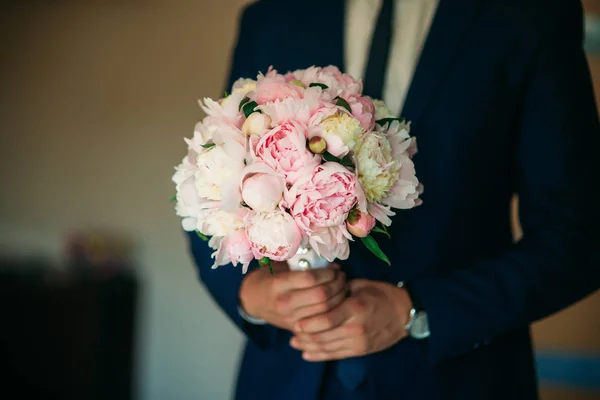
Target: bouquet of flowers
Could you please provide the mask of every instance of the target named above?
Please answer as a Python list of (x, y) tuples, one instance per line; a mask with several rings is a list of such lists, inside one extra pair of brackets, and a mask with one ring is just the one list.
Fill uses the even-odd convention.
[(416, 153), (416, 142), (409, 134), (410, 124), (393, 116), (384, 103), (362, 95), (362, 83), (331, 66), (323, 68), (315, 67), (282, 74), (271, 68), (255, 80), (242, 78), (235, 82), (229, 94), (217, 101), (205, 98), (200, 105), (207, 116), (196, 125), (193, 138), (185, 139), (189, 153), (176, 168), (173, 180), (176, 185), (175, 208), (185, 231), (195, 231), (213, 250), (214, 268), (231, 263), (242, 265), (245, 273), (251, 260), (258, 259), (261, 265), (270, 265), (270, 260), (285, 261), (309, 251), (328, 261), (348, 259), (350, 251), (349, 242), (359, 237), (373, 254), (390, 264), (370, 232), (386, 233), (395, 209), (409, 209), (420, 204), (421, 189), (411, 157)]

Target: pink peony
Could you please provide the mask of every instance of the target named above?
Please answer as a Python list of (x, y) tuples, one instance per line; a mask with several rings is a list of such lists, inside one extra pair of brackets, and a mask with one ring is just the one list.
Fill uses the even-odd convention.
[(344, 97), (354, 94), (358, 95), (362, 93), (363, 86), (361, 82), (356, 80), (351, 76), (347, 74), (343, 74), (337, 66), (330, 66), (320, 69), (319, 81), (329, 86), (332, 90), (336, 92), (335, 94)]
[(312, 176), (304, 177), (291, 187), (285, 195), (286, 203), (300, 228), (307, 232), (311, 232), (320, 228), (338, 226), (344, 224), (349, 211), (358, 203), (361, 209), (366, 210), (366, 201), (364, 195), (355, 175), (340, 164), (333, 162), (328, 162), (316, 168)]
[(207, 115), (204, 122), (209, 125), (231, 125), (238, 128), (241, 127), (243, 114), (239, 112), (239, 104), (244, 97), (244, 95), (240, 93), (235, 93), (217, 102), (209, 98), (205, 98), (200, 104), (201, 108)]
[(258, 259), (267, 257), (275, 261), (284, 261), (294, 256), (297, 252), (302, 240), (302, 235), (300, 230), (292, 218), (288, 213), (278, 210), (268, 213), (262, 213), (250, 212), (246, 219), (246, 232), (254, 257)]
[(347, 98), (347, 100), (352, 110), (352, 113), (355, 118), (359, 120), (363, 128), (367, 131), (372, 131), (375, 126), (375, 108), (373, 102), (370, 98), (358, 95), (354, 95)]
[(272, 102), (278, 100), (282, 100), (287, 98), (302, 99), (304, 89), (292, 83), (288, 83), (283, 75), (278, 74), (276, 70), (271, 70), (265, 75), (260, 75), (257, 80), (256, 87), (256, 96), (254, 100), (260, 105)]
[(363, 238), (369, 235), (370, 231), (374, 228), (376, 223), (376, 219), (371, 215), (367, 213), (362, 212), (358, 210), (352, 210), (349, 214), (346, 224), (347, 230), (352, 234), (357, 237)]
[(306, 126), (302, 124), (294, 122), (286, 122), (263, 135), (257, 143), (254, 152), (256, 158), (276, 171), (284, 175), (288, 183), (292, 184), (302, 176), (310, 175), (319, 164), (321, 160), (320, 156), (313, 154), (307, 149), (306, 142)]
[(285, 179), (282, 175), (277, 173), (265, 164), (257, 163), (248, 166), (244, 171), (244, 176), (242, 179), (242, 198), (247, 205), (255, 211), (260, 212), (270, 212), (275, 210), (281, 201), (286, 185)]
[(314, 114), (320, 109), (328, 105), (334, 106), (329, 103), (327, 98), (322, 95), (322, 90), (316, 86), (305, 90), (303, 99), (298, 99), (289, 97), (282, 100), (277, 100), (273, 102), (259, 106), (258, 109), (271, 119), (273, 124), (280, 124), (286, 121), (295, 121), (307, 125)]
[(349, 75), (342, 73), (336, 66), (331, 66), (320, 68), (314, 66), (307, 69), (295, 71), (286, 75), (285, 79), (290, 82), (296, 80), (301, 82), (307, 89), (311, 83), (318, 83), (326, 85), (329, 88), (325, 90), (333, 97), (340, 95), (343, 97), (349, 96), (353, 94), (357, 95), (362, 92), (362, 83), (356, 80)]
[(336, 226), (317, 229), (310, 234), (309, 241), (311, 247), (318, 255), (325, 257), (328, 261), (332, 262), (336, 259), (344, 260), (348, 258), (350, 252), (349, 245), (349, 241), (352, 238), (350, 234), (346, 229), (345, 225), (343, 224)]
[(246, 273), (250, 263), (254, 258), (251, 246), (245, 231), (243, 230), (235, 230), (230, 233), (224, 238), (218, 241), (217, 250), (213, 255), (215, 259), (213, 269), (219, 266), (231, 263), (235, 266), (239, 263), (242, 264), (243, 269), (242, 272)]

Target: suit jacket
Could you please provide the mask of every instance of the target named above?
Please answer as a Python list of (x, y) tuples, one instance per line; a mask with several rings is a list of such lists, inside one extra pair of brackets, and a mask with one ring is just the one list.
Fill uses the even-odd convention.
[[(600, 128), (587, 62), (582, 47), (582, 7), (577, 0), (441, 0), (412, 82), (402, 114), (412, 122), (412, 133), (418, 140), (419, 152), (414, 159), (418, 176), (425, 185), (424, 204), (416, 209), (398, 213), (390, 230), (392, 240), (381, 239), (380, 244), (394, 265), (388, 267), (359, 245), (353, 246), (346, 266), (354, 276), (394, 283), (404, 280), (428, 313), (431, 337), (423, 341), (405, 339), (385, 351), (364, 357), (368, 377), (353, 395), (358, 399), (534, 399), (537, 391), (529, 325), (581, 299), (599, 287), (600, 277), (598, 241), (600, 222), (599, 168)], [(344, 65), (344, 0), (262, 1), (248, 6), (243, 13), (229, 84), (239, 77), (252, 77), (272, 65), (282, 72), (311, 66)], [(209, 248), (192, 233), (189, 242), (203, 282), (219, 305), (249, 339), (240, 370), (236, 399), (316, 399), (325, 364), (304, 362), (288, 342), (290, 334), (271, 326), (251, 326), (240, 318), (237, 311), (239, 285), (243, 277), (239, 268), (224, 267), (212, 272)], [(523, 239), (513, 244), (510, 222), (510, 200), (514, 193), (519, 194)]]

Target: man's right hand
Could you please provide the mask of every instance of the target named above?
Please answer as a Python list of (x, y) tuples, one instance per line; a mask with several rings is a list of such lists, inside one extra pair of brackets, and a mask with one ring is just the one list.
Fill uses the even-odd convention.
[(347, 286), (345, 273), (341, 271), (337, 265), (333, 264), (328, 268), (317, 269), (305, 271), (290, 271), (286, 262), (273, 262), (273, 276), (267, 267), (263, 267), (252, 271), (244, 278), (239, 292), (240, 304), (243, 310), (250, 316), (261, 319), (272, 325), (291, 331), (297, 322), (302, 319), (329, 311), (341, 303), (346, 298)]

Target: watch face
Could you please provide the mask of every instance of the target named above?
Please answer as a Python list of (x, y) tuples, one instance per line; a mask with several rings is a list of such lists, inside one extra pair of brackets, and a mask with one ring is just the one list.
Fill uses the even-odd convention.
[(429, 337), (430, 333), (429, 331), (427, 314), (421, 311), (417, 313), (410, 329), (410, 334), (413, 338), (418, 339), (423, 339)]

